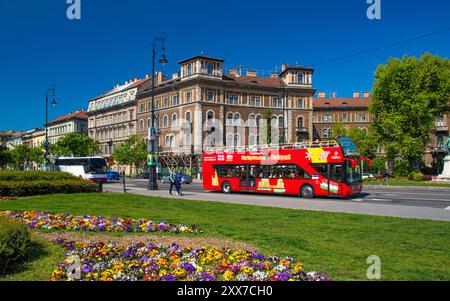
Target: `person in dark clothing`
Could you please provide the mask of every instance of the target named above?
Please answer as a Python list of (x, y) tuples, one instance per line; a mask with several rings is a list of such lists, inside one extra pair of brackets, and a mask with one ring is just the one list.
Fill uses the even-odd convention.
[(181, 171), (177, 173), (177, 188), (179, 196), (183, 196), (182, 189), (181, 190), (182, 186), (181, 188), (182, 182), (183, 174)]
[(388, 183), (389, 174), (387, 170), (385, 169), (382, 174), (382, 183), (381, 181), (380, 186), (384, 185), (386, 186), (390, 185)]
[(174, 171), (172, 171), (169, 176), (170, 182), (170, 187), (169, 194), (172, 195), (173, 188), (175, 187), (177, 191), (177, 194), (180, 195), (179, 185), (177, 184), (178, 180), (178, 177), (176, 172)]

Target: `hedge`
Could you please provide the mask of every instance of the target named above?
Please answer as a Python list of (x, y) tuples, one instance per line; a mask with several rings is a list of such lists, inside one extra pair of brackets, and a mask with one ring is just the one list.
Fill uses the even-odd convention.
[(57, 194), (83, 193), (94, 192), (97, 190), (97, 184), (78, 179), (70, 179), (72, 180), (48, 181), (44, 180), (32, 181), (0, 181), (0, 196), (17, 197), (21, 197), (38, 195)]
[(0, 217), (0, 275), (3, 275), (10, 270), (12, 266), (25, 259), (32, 244), (30, 233), (26, 225), (8, 218)]
[(62, 172), (55, 172), (33, 171), (0, 171), (0, 181), (28, 181), (47, 180), (45, 181), (63, 180), (78, 179), (78, 178), (68, 173)]

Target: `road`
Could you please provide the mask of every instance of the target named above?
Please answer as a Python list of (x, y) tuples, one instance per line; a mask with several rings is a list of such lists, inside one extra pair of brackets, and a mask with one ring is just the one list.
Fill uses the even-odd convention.
[[(450, 221), (450, 189), (430, 188), (403, 188), (366, 186), (361, 194), (350, 199), (334, 198), (327, 198), (303, 199), (293, 196), (266, 195), (242, 193), (234, 193), (230, 195), (226, 195), (219, 192), (207, 192), (203, 191), (201, 183), (196, 182), (188, 185), (183, 185), (183, 189), (186, 199), (265, 206), (299, 209), (327, 211), (389, 216)], [(168, 184), (159, 184), (160, 191), (150, 192), (146, 190), (147, 180), (127, 180), (127, 192), (146, 195), (168, 196)], [(105, 186), (105, 190), (118, 192), (123, 190), (121, 183), (110, 183)]]

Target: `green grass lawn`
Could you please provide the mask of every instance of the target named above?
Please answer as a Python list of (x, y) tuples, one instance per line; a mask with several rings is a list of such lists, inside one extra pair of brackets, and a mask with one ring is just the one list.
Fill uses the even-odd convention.
[[(143, 217), (158, 221), (163, 220), (171, 223), (197, 224), (205, 233), (200, 235), (230, 238), (257, 246), (265, 255), (292, 256), (302, 261), (308, 271), (323, 271), (335, 280), (366, 280), (367, 260), (368, 256), (377, 255), (382, 259), (382, 280), (450, 280), (450, 223), (445, 222), (320, 212), (195, 201), (107, 193), (109, 194), (98, 194), (52, 195), (0, 202), (0, 210), (36, 210), (83, 215), (87, 214), (136, 218)], [(45, 264), (50, 264), (55, 261), (50, 260)]]

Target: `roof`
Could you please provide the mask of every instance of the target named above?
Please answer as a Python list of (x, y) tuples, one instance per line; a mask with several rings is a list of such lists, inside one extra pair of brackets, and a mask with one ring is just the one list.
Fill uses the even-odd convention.
[(367, 108), (371, 100), (371, 98), (357, 97), (353, 98), (315, 98), (313, 101), (313, 107), (316, 108), (344, 108), (348, 107), (361, 108)]
[(117, 86), (107, 92), (100, 95), (90, 100), (91, 101), (99, 99), (104, 97), (110, 95), (120, 92), (137, 87), (141, 84), (150, 79), (151, 77), (143, 79), (138, 79), (134, 81), (130, 81), (125, 84)]
[(276, 78), (261, 77), (243, 76), (237, 76), (233, 74), (228, 74), (224, 75), (224, 79), (227, 79), (242, 84), (258, 86), (267, 86), (280, 88), (281, 87), (285, 87), (287, 86), (284, 81), (280, 78), (276, 77)]
[(83, 119), (87, 120), (88, 119), (88, 115), (87, 114), (84, 110), (81, 110), (74, 113), (67, 114), (59, 117), (50, 121), (49, 120), (49, 124), (53, 124), (61, 122), (66, 121), (73, 119)]
[(187, 58), (178, 62), (180, 64), (199, 58), (207, 59), (212, 60), (223, 62), (226, 61), (220, 58), (217, 58), (200, 54), (201, 55), (192, 56), (194, 57)]

